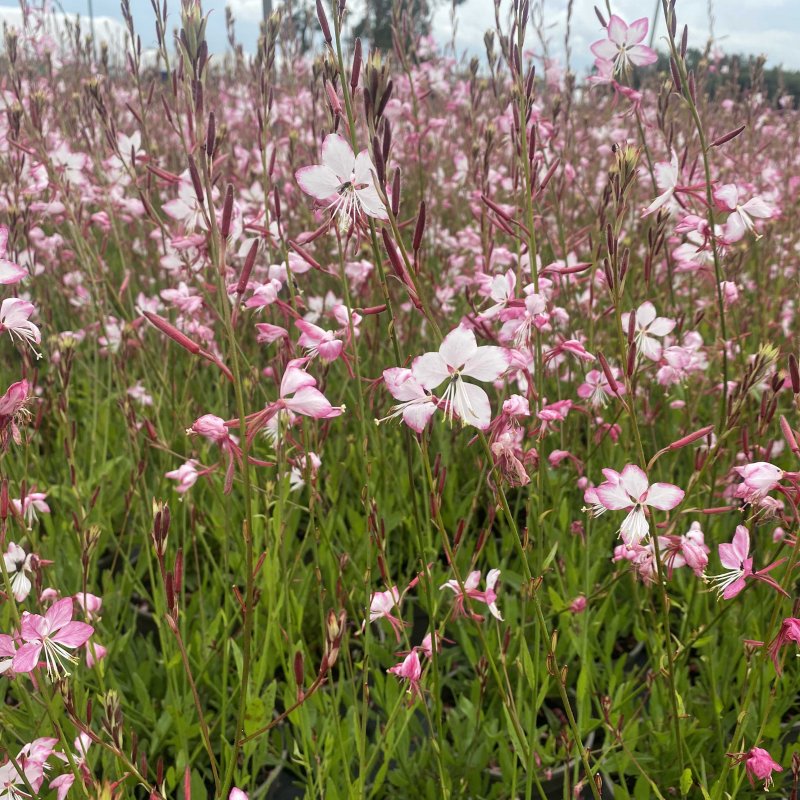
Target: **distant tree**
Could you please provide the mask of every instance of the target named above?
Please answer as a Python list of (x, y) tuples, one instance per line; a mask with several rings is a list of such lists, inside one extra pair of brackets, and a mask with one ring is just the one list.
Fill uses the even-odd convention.
[[(402, 14), (412, 26), (414, 35), (426, 35), (430, 33), (431, 20), (435, 7), (446, 0), (368, 0), (364, 14), (360, 20), (353, 26), (353, 35), (368, 41), (371, 47), (382, 50), (392, 49), (392, 27), (396, 19)], [(460, 5), (465, 0), (455, 0), (455, 5)]]
[[(705, 90), (713, 97), (721, 92), (727, 95), (735, 95), (749, 89), (763, 92), (766, 98), (773, 102), (786, 95), (792, 96), (796, 107), (800, 102), (800, 71), (787, 71), (780, 67), (766, 67), (764, 58), (739, 54), (725, 55), (713, 60), (707, 53), (690, 48), (687, 52), (687, 63), (690, 69), (698, 70), (703, 73)], [(669, 73), (669, 56), (659, 52), (659, 58), (652, 69)]]

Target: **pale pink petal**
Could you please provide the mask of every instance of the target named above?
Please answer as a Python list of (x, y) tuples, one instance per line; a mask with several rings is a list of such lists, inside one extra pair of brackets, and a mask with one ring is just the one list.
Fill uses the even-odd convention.
[(331, 169), (344, 181), (350, 181), (355, 165), (355, 157), (351, 145), (342, 137), (336, 133), (327, 135), (322, 146), (322, 163)]
[(733, 550), (740, 561), (746, 560), (749, 554), (750, 546), (750, 539), (749, 532), (746, 526), (742, 525), (738, 525), (732, 541)]
[(476, 427), (481, 430), (487, 429), (491, 421), (491, 408), (488, 396), (482, 388), (474, 384), (462, 382), (462, 391), (454, 396), (454, 409), (464, 423)]
[(367, 215), (377, 219), (388, 220), (388, 215), (387, 210), (374, 185), (371, 184), (363, 188), (356, 188), (355, 193), (364, 211)]
[(620, 479), (620, 484), (634, 500), (639, 501), (648, 489), (649, 484), (647, 476), (641, 468), (636, 465), (630, 464), (623, 469)]
[(73, 603), (72, 598), (68, 597), (60, 600), (53, 604), (45, 614), (45, 618), (48, 624), (51, 633), (58, 630), (72, 620), (73, 614)]
[(619, 50), (618, 46), (608, 39), (607, 38), (598, 41), (592, 44), (590, 49), (595, 56), (603, 62), (607, 62), (611, 64), (618, 54)]
[(428, 352), (416, 358), (413, 363), (412, 368), (413, 375), (423, 388), (431, 390), (435, 388), (450, 377), (448, 366), (445, 360), (439, 352)]
[(655, 336), (664, 336), (672, 332), (676, 325), (676, 321), (662, 317), (657, 317), (648, 327), (648, 333)]
[(49, 789), (57, 789), (57, 796), (56, 800), (64, 800), (75, 779), (74, 773), (66, 772), (54, 779), (49, 785)]
[(644, 45), (637, 45), (628, 48), (627, 53), (630, 62), (636, 66), (646, 66), (656, 62), (658, 57), (655, 51)]
[(84, 644), (94, 632), (94, 628), (90, 625), (82, 622), (74, 621), (67, 624), (54, 635), (50, 637), (54, 642), (70, 648), (77, 648)]
[(735, 184), (726, 184), (716, 189), (713, 194), (715, 200), (723, 207), (729, 210), (734, 210), (738, 204), (738, 190)]
[(336, 174), (330, 167), (323, 165), (314, 165), (298, 169), (295, 175), (298, 184), (305, 193), (319, 200), (327, 200), (337, 194), (342, 182)]
[(667, 483), (653, 483), (647, 491), (646, 504), (655, 508), (666, 511), (676, 507), (683, 499), (685, 495), (684, 491), (678, 487)]
[(509, 367), (509, 353), (505, 348), (494, 346), (482, 346), (467, 360), (462, 371), (463, 375), (482, 381), (494, 381)]
[(462, 367), (476, 352), (478, 348), (475, 335), (473, 330), (460, 325), (449, 333), (444, 339), (439, 349), (440, 354), (448, 366), (458, 368)]
[(771, 217), (773, 213), (773, 209), (760, 197), (754, 197), (749, 200), (741, 207), (743, 211), (754, 217), (759, 218), (767, 219)]
[(642, 216), (645, 217), (653, 213), (666, 204), (673, 196), (674, 190), (670, 186), (664, 193), (660, 195), (643, 211)]
[(480, 582), (481, 573), (477, 570), (470, 572), (470, 573), (464, 582), (464, 587), (467, 591), (472, 590), (477, 588)]
[(626, 40), (628, 28), (627, 24), (622, 19), (616, 15), (611, 15), (607, 28), (608, 39), (615, 44), (621, 46), (627, 44)]
[(632, 501), (626, 490), (618, 483), (604, 483), (596, 488), (596, 495), (600, 503), (606, 508), (610, 510), (621, 510), (632, 506)]
[(315, 378), (304, 370), (294, 367), (287, 367), (282, 379), (280, 390), (280, 396), (285, 397), (292, 394), (303, 387), (311, 386), (315, 386), (316, 382)]
[(342, 408), (334, 408), (324, 395), (317, 388), (306, 386), (297, 391), (293, 398), (284, 400), (286, 407), (295, 413), (319, 419), (328, 418), (342, 414)]
[(738, 242), (745, 236), (747, 229), (744, 219), (738, 211), (730, 214), (724, 227), (724, 238), (727, 242), (732, 243)]
[(639, 329), (646, 329), (656, 318), (656, 309), (652, 302), (647, 301), (638, 307), (636, 314), (636, 324)]
[(405, 408), (402, 413), (403, 420), (411, 429), (420, 434), (436, 411), (436, 405), (433, 401), (425, 402), (413, 403)]
[(626, 37), (626, 44), (629, 46), (638, 44), (645, 39), (648, 29), (648, 19), (644, 17), (636, 20), (628, 26)]
[(393, 398), (405, 402), (426, 396), (424, 390), (414, 376), (411, 370), (399, 367), (385, 369), (383, 373), (384, 381)]
[(26, 673), (30, 672), (37, 666), (42, 646), (41, 642), (33, 642), (22, 645), (14, 656), (12, 663), (12, 668), (15, 673)]
[(501, 570), (497, 569), (492, 569), (488, 571), (486, 579), (486, 585), (488, 589), (494, 589), (499, 579), (501, 574)]
[(49, 625), (47, 620), (43, 617), (37, 614), (23, 613), (20, 629), (22, 638), (27, 641), (36, 640), (44, 637), (49, 632)]
[(653, 361), (657, 361), (660, 360), (662, 352), (662, 345), (656, 338), (647, 335), (639, 337), (638, 348), (640, 354)]
[(0, 284), (5, 285), (9, 285), (17, 283), (22, 280), (27, 276), (27, 271), (23, 268), (12, 262), (0, 257)]

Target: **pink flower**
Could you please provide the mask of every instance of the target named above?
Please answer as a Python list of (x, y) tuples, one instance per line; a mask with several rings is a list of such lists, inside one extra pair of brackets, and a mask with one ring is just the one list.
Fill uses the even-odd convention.
[(340, 416), (345, 410), (345, 406), (334, 407), (328, 400), (316, 387), (316, 381), (314, 377), (296, 365), (299, 360), (289, 362), (283, 376), (280, 387), (280, 398), (276, 405), (298, 414), (318, 419), (326, 419)]
[(753, 503), (759, 501), (777, 486), (784, 476), (784, 471), (769, 462), (754, 462), (734, 469), (742, 479), (742, 483), (737, 486), (734, 491), (734, 496), (742, 499), (747, 503)]
[(65, 598), (51, 605), (44, 617), (37, 614), (24, 613), (21, 624), (20, 634), (25, 643), (19, 649), (13, 659), (13, 670), (18, 673), (30, 672), (37, 666), (40, 654), (44, 651), (48, 674), (52, 681), (57, 677), (60, 671), (69, 676), (64, 662), (76, 662), (75, 657), (67, 652), (85, 644), (94, 631), (92, 626), (81, 622), (73, 621), (73, 602), (71, 598)]
[(175, 470), (168, 471), (165, 475), (168, 479), (177, 481), (176, 491), (181, 494), (185, 493), (195, 484), (198, 479), (200, 474), (197, 468), (199, 465), (196, 460), (190, 459)]
[(715, 189), (713, 194), (715, 202), (720, 210), (726, 210), (731, 212), (724, 226), (724, 238), (726, 242), (733, 243), (741, 240), (749, 230), (755, 232), (755, 224), (752, 218), (761, 219), (770, 219), (775, 211), (760, 196), (755, 196), (744, 203), (740, 203), (739, 188), (734, 184), (726, 184)]
[(585, 611), (587, 604), (587, 598), (583, 595), (579, 595), (570, 603), (569, 608), (570, 612), (574, 614), (579, 614)]
[(768, 650), (778, 675), (782, 675), (779, 659), (779, 653), (782, 647), (788, 643), (793, 642), (800, 647), (800, 619), (791, 617), (783, 619), (779, 632), (775, 638), (770, 644)]
[(275, 325), (267, 323), (257, 323), (255, 327), (258, 331), (257, 336), (257, 342), (270, 344), (283, 339), (288, 339), (289, 335), (285, 328)]
[(455, 414), (464, 424), (472, 425), (482, 430), (488, 429), (491, 419), (491, 409), (488, 396), (482, 388), (463, 380), (462, 375), (480, 381), (495, 381), (509, 366), (508, 350), (494, 346), (478, 346), (474, 332), (462, 325), (451, 331), (444, 339), (438, 351), (425, 353), (414, 360), (412, 367), (413, 376), (424, 389), (433, 390), (446, 381), (447, 385), (442, 397), (445, 413), (450, 421)]
[(641, 18), (628, 25), (618, 16), (612, 15), (607, 27), (607, 37), (592, 44), (591, 49), (595, 56), (602, 62), (612, 62), (614, 74), (629, 71), (633, 65), (638, 66), (644, 66), (654, 63), (657, 59), (656, 53), (646, 45), (641, 44), (648, 31), (648, 18)]
[(36, 311), (33, 304), (19, 298), (6, 298), (0, 306), (0, 333), (7, 331), (13, 340), (15, 336), (22, 341), (26, 341), (38, 358), (42, 355), (37, 352), (34, 346), (39, 344), (41, 340), (41, 335), (38, 327), (29, 321), (29, 317)]
[(545, 433), (558, 422), (563, 422), (574, 405), (572, 400), (567, 399), (548, 404), (543, 406), (536, 416), (542, 423), (539, 429), (540, 436)]
[(187, 434), (197, 434), (203, 436), (211, 442), (223, 447), (230, 443), (232, 439), (223, 419), (213, 414), (206, 414), (197, 419), (189, 429), (186, 430)]
[(270, 305), (276, 302), (282, 286), (281, 282), (274, 278), (265, 283), (257, 285), (254, 290), (252, 295), (244, 304), (246, 308), (254, 308), (261, 309)]
[(772, 759), (768, 751), (758, 747), (754, 747), (745, 753), (727, 754), (737, 764), (744, 762), (747, 776), (752, 788), (754, 785), (754, 779), (758, 781), (764, 781), (764, 790), (769, 789), (773, 783), (772, 772), (783, 772), (782, 767)]
[(592, 369), (586, 374), (584, 383), (580, 385), (577, 391), (578, 397), (589, 401), (594, 407), (605, 407), (609, 395), (618, 396), (624, 394), (626, 390), (622, 380), (622, 373), (618, 368), (612, 367), (612, 373), (617, 383), (616, 391), (612, 390), (603, 370)]
[(319, 355), (324, 362), (331, 362), (335, 360), (342, 354), (343, 342), (337, 338), (333, 332), (325, 330), (303, 319), (295, 321), (296, 327), (302, 332), (298, 342), (300, 346), (306, 348), (307, 355), (312, 356)]
[(362, 150), (356, 157), (347, 141), (336, 133), (327, 135), (322, 146), (322, 164), (300, 168), (295, 174), (298, 184), (305, 193), (324, 203), (328, 209), (332, 209), (334, 216), (339, 215), (339, 225), (346, 230), (359, 219), (362, 214), (382, 220), (388, 219), (386, 209), (377, 191), (373, 176), (375, 169), (367, 150)]
[(409, 682), (409, 693), (414, 697), (420, 694), (420, 688), (419, 683), (422, 671), (421, 665), (418, 654), (416, 650), (412, 650), (401, 663), (389, 668), (387, 672), (396, 676)]
[(645, 509), (645, 505), (665, 511), (673, 509), (683, 500), (684, 492), (675, 485), (664, 483), (655, 483), (650, 485), (646, 474), (638, 466), (629, 464), (620, 473), (618, 481), (608, 480), (596, 488), (596, 496), (599, 504), (609, 510), (628, 510), (628, 514), (620, 526), (619, 534), (627, 546), (638, 544), (647, 537), (649, 530)]
[(0, 675), (12, 669), (13, 659), (16, 653), (16, 649), (13, 638), (6, 634), (0, 634)]
[[(499, 569), (493, 569), (488, 571), (486, 578), (486, 588), (484, 592), (477, 589), (480, 582), (481, 574), (478, 570), (471, 572), (464, 582), (464, 588), (466, 595), (463, 593), (457, 580), (452, 579), (441, 585), (440, 589), (450, 589), (455, 595), (455, 616), (468, 616), (465, 606), (465, 596), (471, 599), (486, 604), (491, 614), (497, 619), (502, 621), (503, 617), (496, 604), (497, 596), (495, 589), (501, 573)], [(476, 621), (482, 621), (484, 616), (473, 613), (468, 615)]]
[(248, 794), (242, 790), (234, 786), (230, 791), (228, 798), (228, 800), (248, 800)]
[(764, 582), (783, 594), (787, 594), (774, 580), (765, 574), (784, 562), (785, 558), (777, 561), (757, 572), (753, 568), (753, 558), (749, 556), (750, 540), (748, 529), (743, 525), (739, 525), (736, 529), (732, 542), (720, 544), (718, 550), (721, 564), (729, 571), (713, 577), (709, 580), (717, 589), (719, 596), (724, 599), (730, 599), (734, 597), (744, 589), (747, 578), (755, 578)]
[(404, 422), (414, 431), (420, 434), (435, 412), (437, 407), (437, 399), (425, 391), (410, 369), (395, 367), (384, 370), (383, 375), (385, 383), (389, 391), (395, 399), (401, 402), (392, 407), (389, 416), (377, 421), (379, 423), (398, 416), (402, 416)]
[(405, 623), (391, 613), (400, 608), (401, 596), (396, 585), (389, 590), (382, 592), (373, 592), (371, 599), (369, 621), (372, 622), (382, 618), (386, 619), (390, 624), (394, 631), (398, 642), (400, 641), (402, 628)]
[(12, 504), (16, 512), (20, 517), (25, 519), (29, 531), (33, 524), (37, 519), (37, 511), (40, 513), (50, 513), (50, 508), (46, 501), (47, 493), (39, 492), (28, 492), (22, 500), (18, 499), (12, 499)]
[(27, 276), (27, 271), (13, 262), (7, 259), (7, 246), (9, 231), (6, 226), (0, 225), (0, 284), (4, 285), (8, 285), (17, 283)]
[[(653, 361), (657, 361), (661, 358), (662, 346), (656, 337), (662, 337), (667, 335), (675, 328), (676, 322), (667, 318), (657, 317), (655, 306), (649, 301), (639, 306), (635, 313), (635, 340), (638, 353)], [(629, 313), (625, 312), (622, 316), (623, 327), (627, 330), (629, 322)]]

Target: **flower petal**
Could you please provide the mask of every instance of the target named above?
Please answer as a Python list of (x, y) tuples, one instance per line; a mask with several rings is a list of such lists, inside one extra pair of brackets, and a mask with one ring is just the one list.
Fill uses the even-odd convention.
[(95, 630), (91, 625), (78, 621), (74, 621), (67, 624), (50, 639), (55, 642), (69, 648), (76, 648), (86, 643)]
[(628, 30), (628, 26), (621, 18), (616, 15), (611, 15), (607, 28), (608, 39), (615, 44), (621, 46), (626, 44), (626, 38)]
[(460, 390), (455, 393), (453, 402), (455, 411), (464, 423), (476, 427), (481, 430), (488, 428), (491, 421), (491, 408), (488, 396), (482, 388), (476, 385), (460, 381)]
[(298, 169), (294, 176), (303, 191), (316, 199), (324, 201), (333, 197), (337, 194), (342, 182), (331, 168), (325, 165), (313, 165)]
[(355, 165), (355, 157), (352, 149), (347, 141), (336, 133), (327, 135), (322, 146), (322, 159), (323, 165), (331, 169), (340, 179), (340, 183), (350, 181)]
[(623, 470), (621, 474), (620, 481), (621, 485), (636, 502), (647, 492), (649, 484), (648, 478), (641, 468), (633, 464), (629, 464)]
[(662, 510), (670, 510), (678, 505), (683, 499), (685, 495), (684, 491), (678, 487), (667, 483), (656, 483), (651, 485), (647, 492), (645, 503), (650, 506)]
[(482, 381), (494, 381), (509, 367), (509, 354), (505, 348), (494, 346), (483, 346), (477, 348), (474, 354), (468, 358), (462, 371), (463, 375)]
[(474, 331), (461, 325), (449, 332), (442, 342), (439, 352), (447, 365), (456, 368), (460, 368), (477, 352), (478, 348)]
[(23, 645), (15, 654), (12, 663), (12, 668), (15, 673), (26, 673), (30, 672), (37, 666), (42, 646), (41, 642), (31, 642)]
[(430, 390), (434, 389), (450, 377), (450, 373), (447, 364), (442, 356), (439, 352), (429, 352), (417, 357), (412, 364), (412, 371), (413, 375), (422, 387)]

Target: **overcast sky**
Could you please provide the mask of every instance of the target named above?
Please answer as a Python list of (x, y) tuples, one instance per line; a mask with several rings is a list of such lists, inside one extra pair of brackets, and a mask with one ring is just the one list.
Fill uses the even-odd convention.
[[(709, 36), (709, 8), (715, 16), (713, 36), (723, 51), (766, 55), (770, 65), (800, 70), (800, 0), (677, 0), (678, 23), (689, 25), (690, 44), (702, 48)], [(263, 0), (204, 0), (204, 9), (212, 12), (208, 27), (209, 46), (218, 53), (227, 46), (224, 23), (224, 8), (226, 4), (233, 8), (237, 26), (237, 38), (251, 51), (255, 44)], [(456, 46), (470, 55), (483, 54), (483, 33), (493, 25), (493, 0), (466, 0), (458, 9)], [(596, 0), (574, 0), (572, 39), (573, 69), (581, 71), (589, 68), (592, 58), (588, 45), (603, 34), (593, 11)], [(562, 56), (567, 0), (543, 0), (545, 21), (547, 25), (552, 55)], [(154, 24), (149, 0), (131, 0), (138, 32), (146, 48), (154, 44)], [(655, 0), (615, 0), (611, 8), (627, 21), (646, 15), (652, 17)], [(434, 34), (439, 41), (449, 44), (452, 34), (448, 0), (439, 0), (439, 8), (434, 19)], [(93, 0), (95, 16), (121, 20), (119, 0)], [(62, 0), (53, 4), (67, 12), (87, 13), (88, 0)], [(179, 0), (168, 0), (173, 26), (177, 24)], [(19, 7), (8, 0), (0, 0), (0, 7)], [(356, 8), (366, 0), (349, 0)], [(656, 47), (663, 27), (656, 34)], [(273, 0), (273, 5), (279, 7), (281, 0)]]

